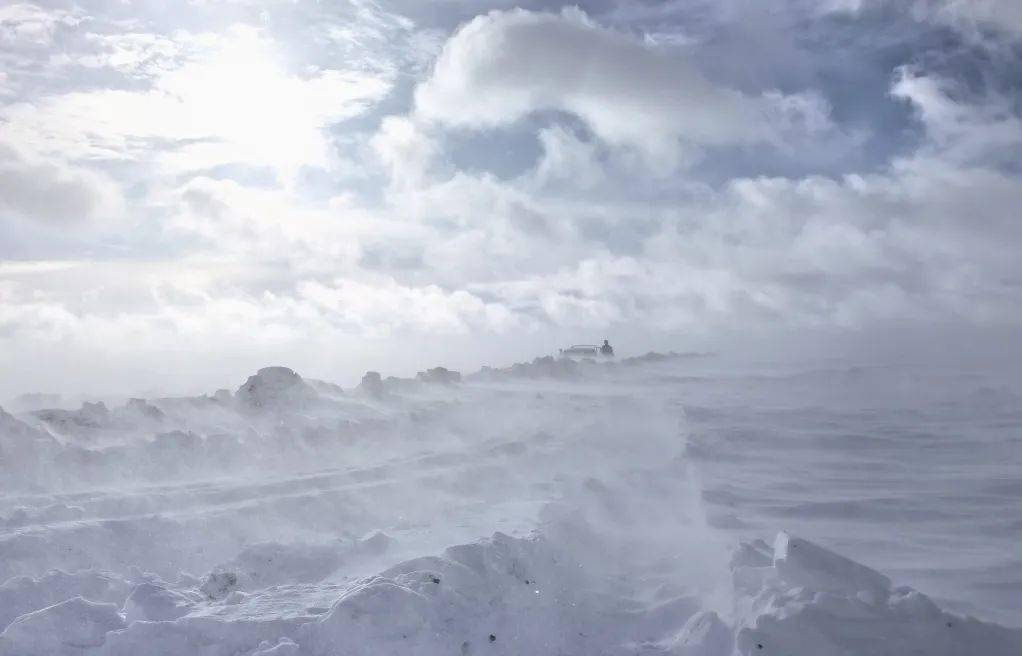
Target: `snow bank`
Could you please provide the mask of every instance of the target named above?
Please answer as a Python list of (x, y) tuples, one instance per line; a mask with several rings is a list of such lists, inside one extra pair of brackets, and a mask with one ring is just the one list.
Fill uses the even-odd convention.
[(289, 590), (271, 587), (266, 595), (235, 592), (235, 580), (215, 573), (198, 589), (172, 590), (163, 584), (143, 583), (135, 587), (122, 606), (86, 600), (80, 596), (19, 616), (0, 636), (0, 654), (172, 655), (201, 653), (206, 656), (375, 655), (438, 656), (452, 654), (671, 654), (677, 656), (879, 656), (895, 654), (1014, 656), (1022, 652), (1022, 632), (941, 611), (929, 598), (907, 587), (893, 587), (885, 576), (806, 540), (780, 533), (773, 547), (761, 542), (742, 544), (732, 558), (733, 608), (710, 609), (707, 602), (684, 594), (645, 601), (629, 594), (630, 586), (607, 571), (593, 567), (539, 534), (520, 539), (497, 533), (490, 539), (449, 548), (441, 556), (416, 558), (337, 589), (332, 604), (284, 614), (267, 601)]

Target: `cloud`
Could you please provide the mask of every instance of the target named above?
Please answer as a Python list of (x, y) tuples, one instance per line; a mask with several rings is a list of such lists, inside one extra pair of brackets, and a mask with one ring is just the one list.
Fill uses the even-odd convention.
[(524, 11), (496, 11), (477, 17), (460, 28), (445, 44), (430, 75), (415, 91), (415, 113), (420, 117), (454, 127), (482, 129), (506, 125), (540, 111), (562, 111), (580, 117), (595, 134), (609, 144), (638, 148), (662, 170), (678, 163), (680, 143), (698, 147), (767, 141), (778, 136), (773, 119), (781, 116), (789, 126), (798, 112), (811, 112), (806, 121), (814, 126), (821, 122), (819, 103), (793, 101), (777, 92), (754, 98), (709, 81), (685, 57), (596, 24), (579, 9), (567, 9), (559, 14)]
[(1008, 33), (1022, 34), (1022, 6), (1015, 0), (918, 0), (908, 3), (897, 0), (829, 0), (819, 7), (823, 13), (832, 12), (854, 14), (876, 9), (886, 10), (892, 8), (898, 12), (907, 11), (918, 20), (936, 22), (952, 26), (978, 39), (982, 38), (980, 32), (991, 29)]
[(42, 46), (49, 44), (60, 27), (74, 27), (81, 19), (72, 12), (61, 10), (47, 10), (30, 3), (15, 3), (0, 7), (0, 43)]
[(966, 29), (973, 30), (977, 28), (992, 28), (1022, 34), (1022, 6), (1014, 0), (927, 0), (918, 4), (916, 10)]
[(142, 32), (130, 32), (126, 33), (104, 34), (88, 33), (84, 41), (96, 51), (73, 56), (66, 53), (57, 61), (65, 65), (81, 66), (90, 69), (108, 68), (132, 79), (152, 79), (180, 67), (187, 58), (196, 54), (189, 51), (189, 47), (199, 45), (192, 40), (182, 39), (183, 35), (178, 35), (178, 40), (166, 35)]
[(909, 102), (923, 125), (930, 140), (929, 148), (939, 150), (944, 157), (950, 157), (962, 162), (980, 162), (1003, 163), (1006, 158), (1013, 158), (1016, 164), (1022, 163), (1022, 120), (1013, 110), (1012, 101), (994, 90), (976, 99), (956, 81), (931, 74), (927, 74), (906, 66), (898, 69), (891, 92), (893, 96)]
[[(292, 178), (302, 165), (326, 166), (332, 153), (324, 129), (332, 123), (356, 116), (389, 91), (390, 81), (363, 72), (329, 69), (316, 70), (301, 76), (284, 69), (273, 42), (258, 29), (238, 25), (223, 34), (177, 35), (193, 53), (171, 71), (156, 67), (151, 88), (143, 90), (104, 89), (72, 92), (10, 105), (0, 111), (0, 116), (6, 121), (8, 138), (44, 153), (58, 152), (79, 159), (155, 160), (164, 174), (177, 174), (234, 162), (271, 165)], [(147, 60), (136, 53), (126, 59), (123, 65), (135, 67)]]
[[(998, 153), (1018, 153), (1019, 120), (1003, 97), (962, 94), (951, 81), (902, 68), (895, 77), (890, 91), (918, 114), (925, 137), (916, 152), (894, 160), (880, 170), (833, 177), (823, 175), (734, 177), (718, 188), (662, 181), (650, 189), (639, 168), (630, 170), (593, 143), (560, 125), (541, 129), (542, 155), (530, 173), (510, 181), (461, 172), (402, 193), (404, 214), (422, 221), (458, 225), (462, 231), (426, 248), (425, 265), (522, 315), (553, 325), (649, 324), (665, 330), (688, 326), (727, 326), (738, 320), (754, 331), (770, 325), (862, 327), (890, 319), (1006, 324), (1022, 320), (1014, 298), (1022, 274), (1012, 245), (1022, 236), (1012, 209), (1022, 203), (1015, 167)], [(810, 107), (823, 101), (810, 95), (798, 100)]]
[(580, 189), (589, 189), (606, 181), (605, 170), (603, 165), (599, 146), (591, 141), (584, 141), (574, 132), (562, 126), (550, 126), (539, 131), (539, 140), (544, 153), (535, 166), (535, 179), (538, 184), (566, 183)]
[(65, 226), (81, 223), (104, 216), (108, 218), (121, 212), (121, 200), (114, 184), (103, 176), (87, 170), (52, 161), (26, 158), (10, 147), (0, 142), (0, 220), (6, 214), (48, 225)]
[(337, 279), (328, 285), (316, 282), (305, 282), (299, 288), (300, 297), (322, 311), (329, 320), (342, 326), (354, 326), (359, 332), (375, 336), (391, 336), (409, 331), (442, 334), (446, 333), (463, 334), (480, 330), (502, 333), (520, 326), (523, 322), (500, 303), (487, 302), (465, 290), (444, 290), (435, 285), (406, 286), (385, 278), (367, 281)]
[(389, 116), (384, 118), (377, 133), (371, 138), (370, 145), (378, 158), (388, 170), (392, 182), (400, 188), (419, 185), (424, 179), (439, 154), (440, 149), (434, 137), (426, 132), (421, 125), (412, 119), (400, 116)]
[(449, 290), (433, 284), (402, 284), (387, 275), (300, 279), (285, 288), (270, 290), (259, 284), (247, 289), (252, 269), (192, 259), (190, 272), (183, 276), (178, 263), (126, 263), (122, 264), (37, 262), (8, 270), (0, 291), (0, 344), (23, 341), (63, 343), (78, 347), (100, 342), (130, 345), (143, 341), (150, 347), (172, 349), (175, 345), (202, 348), (243, 344), (288, 345), (293, 347), (307, 341), (322, 343), (345, 338), (374, 339), (408, 336), (465, 334), (481, 331), (499, 334), (528, 327), (528, 318), (517, 316), (499, 302), (488, 301), (464, 289)]

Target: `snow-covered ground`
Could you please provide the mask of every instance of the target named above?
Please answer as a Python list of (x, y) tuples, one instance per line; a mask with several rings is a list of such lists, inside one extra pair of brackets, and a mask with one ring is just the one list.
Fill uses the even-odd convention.
[(24, 397), (0, 418), (0, 655), (59, 654), (253, 656), (372, 654), (674, 654), (691, 656), (875, 654), (1022, 655), (1022, 417), (1017, 381), (983, 370), (838, 365), (736, 365), (716, 357), (660, 356), (605, 365), (547, 360), (463, 377), (438, 368), (409, 381), (368, 376), (358, 389), (346, 390), (278, 368), (265, 368), (235, 389), (197, 398), (134, 399), (63, 410), (52, 396)]

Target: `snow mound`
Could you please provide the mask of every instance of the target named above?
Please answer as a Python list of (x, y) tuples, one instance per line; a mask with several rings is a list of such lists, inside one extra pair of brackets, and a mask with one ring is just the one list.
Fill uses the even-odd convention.
[(585, 589), (575, 563), (541, 538), (517, 539), (498, 533), (491, 539), (447, 549), (443, 556), (410, 560), (355, 585), (339, 599), (322, 619), (300, 626), (296, 639), (305, 654), (324, 656), (335, 653), (424, 655), (490, 653), (494, 654), (595, 653), (600, 641), (582, 636), (586, 614)]
[(275, 542), (265, 542), (247, 546), (233, 559), (222, 566), (222, 571), (231, 573), (235, 577), (234, 584), (238, 589), (247, 591), (290, 582), (309, 583), (320, 581), (341, 565), (341, 550), (338, 545), (297, 544), (283, 544)]
[(685, 624), (679, 633), (666, 643), (666, 653), (676, 656), (706, 656), (725, 655), (729, 654), (733, 644), (733, 638), (730, 629), (714, 611), (700, 611), (692, 616)]
[(92, 430), (103, 428), (109, 425), (111, 418), (111, 412), (102, 401), (92, 403), (83, 401), (80, 409), (76, 410), (50, 409), (37, 410), (32, 413), (42, 424), (62, 434), (88, 433)]
[(375, 371), (367, 371), (362, 378), (360, 383), (356, 389), (360, 393), (373, 398), (380, 398), (384, 396), (386, 390), (380, 373)]
[(449, 370), (441, 365), (422, 372), (418, 372), (417, 376), (417, 380), (426, 383), (446, 384), (447, 385), (460, 383), (462, 378), (460, 372)]
[(360, 555), (379, 555), (384, 553), (390, 549), (394, 541), (391, 537), (379, 530), (370, 533), (357, 540), (353, 548), (353, 552)]
[(0, 654), (26, 656), (30, 654), (79, 654), (82, 650), (101, 646), (105, 641), (107, 633), (127, 626), (115, 604), (91, 602), (80, 597), (74, 597), (58, 604), (21, 616), (0, 635)]
[(193, 600), (180, 593), (154, 583), (146, 582), (135, 587), (125, 602), (123, 611), (126, 620), (129, 624), (136, 621), (172, 621), (186, 615), (194, 604)]
[(235, 398), (243, 407), (253, 410), (300, 410), (316, 403), (319, 399), (319, 394), (294, 371), (285, 367), (275, 366), (260, 369), (237, 390)]
[(13, 577), (0, 586), (0, 631), (20, 616), (41, 609), (77, 596), (96, 602), (106, 602), (120, 605), (128, 595), (130, 587), (125, 581), (110, 574), (87, 570), (71, 573), (57, 570), (53, 570), (37, 578), (26, 576)]
[(125, 410), (136, 413), (140, 416), (157, 422), (162, 421), (165, 417), (165, 413), (156, 406), (148, 402), (144, 399), (138, 398), (130, 398), (125, 406)]
[(7, 440), (14, 440), (18, 439), (27, 440), (32, 440), (41, 438), (44, 434), (18, 419), (0, 407), (0, 438)]
[(484, 367), (473, 376), (485, 380), (527, 379), (548, 378), (566, 380), (575, 379), (579, 377), (584, 366), (597, 367), (595, 362), (580, 362), (567, 358), (555, 358), (551, 356), (537, 357), (532, 362), (518, 363), (506, 368), (498, 368)]
[(45, 471), (48, 459), (59, 450), (60, 444), (48, 433), (34, 428), (0, 408), (0, 486), (8, 485), (14, 487), (36, 479)]
[(772, 550), (763, 543), (740, 548), (734, 563), (735, 609), (731, 623), (685, 596), (637, 609), (626, 599), (613, 597), (614, 587), (539, 536), (520, 540), (499, 534), (483, 542), (449, 548), (442, 557), (414, 559), (358, 584), (343, 595), (323, 618), (300, 626), (295, 638), (303, 654), (461, 654), (586, 653), (621, 654), (643, 653), (694, 656), (770, 655), (801, 656), (911, 654), (1007, 656), (1022, 653), (1022, 632), (943, 612), (924, 595), (908, 588), (892, 588), (886, 576), (810, 542), (781, 533)]

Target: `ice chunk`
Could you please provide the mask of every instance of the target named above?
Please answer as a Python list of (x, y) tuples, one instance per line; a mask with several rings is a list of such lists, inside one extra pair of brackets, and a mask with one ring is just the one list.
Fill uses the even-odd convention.
[(781, 532), (775, 541), (772, 567), (759, 567), (758, 548), (747, 548), (734, 567), (736, 587), (736, 653), (743, 655), (772, 656), (817, 656), (826, 655), (887, 656), (891, 654), (925, 654), (929, 656), (962, 656), (973, 654), (988, 656), (1014, 656), (1022, 653), (1022, 630), (1006, 628), (941, 612), (926, 595), (904, 587), (892, 590), (889, 579), (878, 572), (808, 541)]
[(713, 611), (704, 611), (695, 614), (690, 618), (668, 646), (668, 653), (674, 656), (730, 656), (733, 640), (732, 633), (729, 627)]
[(367, 555), (380, 555), (387, 551), (390, 547), (393, 541), (391, 537), (381, 531), (376, 530), (364, 536), (355, 543), (354, 552)]
[(206, 580), (200, 588), (200, 592), (210, 601), (220, 600), (226, 597), (237, 588), (239, 582), (237, 574), (229, 571), (217, 570), (209, 574)]
[(872, 569), (803, 539), (793, 537), (782, 531), (775, 540), (773, 564), (780, 576), (788, 583), (816, 590), (850, 594), (865, 593), (865, 598), (874, 603), (885, 601), (888, 597), (891, 583), (887, 577)]

